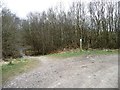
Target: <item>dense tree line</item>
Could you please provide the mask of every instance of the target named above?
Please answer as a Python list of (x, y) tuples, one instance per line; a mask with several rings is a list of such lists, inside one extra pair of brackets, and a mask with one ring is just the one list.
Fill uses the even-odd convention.
[(2, 8), (1, 10), (2, 4), (0, 0), (0, 59), (2, 59)]
[(67, 12), (63, 10), (62, 5), (61, 5), (55, 8), (49, 8), (49, 10), (45, 12), (44, 10), (42, 13), (30, 13), (25, 20), (21, 20), (10, 12), (9, 10), (3, 9), (2, 15), (3, 21), (3, 56), (7, 57), (8, 56), (15, 56), (14, 52), (20, 48), (27, 48), (27, 52), (28, 51), (33, 54), (37, 55), (38, 54), (47, 54), (53, 51), (66, 48), (72, 49), (70, 48), (77, 48), (79, 47), (80, 37), (83, 41), (83, 49), (87, 49), (91, 48), (96, 49), (115, 49), (119, 48), (118, 41), (118, 36), (120, 20), (118, 6), (119, 8), (119, 3), (117, 2), (102, 2), (98, 1), (96, 2), (90, 2), (87, 6), (83, 3), (79, 2), (74, 2)]
[(10, 56), (15, 57), (17, 57), (17, 54), (19, 56), (18, 50), (19, 48), (19, 44), (18, 46), (19, 42), (18, 40), (19, 36), (18, 38), (19, 32), (18, 34), (19, 30), (18, 32), (19, 27), (18, 29), (19, 23), (18, 24), (19, 19), (16, 15), (11, 13), (11, 11), (5, 8), (3, 8), (2, 13), (2, 51), (3, 57), (7, 58), (5, 57), (12, 57)]

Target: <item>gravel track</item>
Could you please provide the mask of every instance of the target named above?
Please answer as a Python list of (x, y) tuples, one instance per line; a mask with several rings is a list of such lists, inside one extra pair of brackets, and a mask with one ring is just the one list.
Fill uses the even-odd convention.
[(32, 58), (36, 58), (41, 61), (39, 62), (41, 63), (39, 67), (27, 73), (17, 76), (12, 80), (3, 85), (3, 88), (118, 88), (118, 55), (116, 54), (112, 55), (103, 55), (93, 56), (95, 55), (80, 56), (67, 58), (61, 59), (63, 58), (55, 58), (46, 56), (34, 57), (30, 57)]

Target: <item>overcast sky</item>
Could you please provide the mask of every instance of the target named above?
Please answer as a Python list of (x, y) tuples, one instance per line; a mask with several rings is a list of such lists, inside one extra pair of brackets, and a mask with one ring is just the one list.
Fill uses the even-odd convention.
[[(48, 9), (49, 7), (53, 7), (59, 4), (59, 2), (62, 2), (63, 6), (64, 4), (65, 9), (68, 9), (69, 5), (74, 1), (80, 1), (78, 0), (3, 0), (4, 5), (7, 7), (14, 13), (18, 16), (22, 18), (25, 18), (28, 13), (31, 12), (37, 12), (35, 11), (40, 12), (41, 12)], [(87, 3), (92, 0), (80, 0), (83, 2)]]
[[(25, 18), (28, 13), (31, 12), (37, 12), (35, 11), (41, 12), (48, 9), (49, 7), (53, 7), (57, 5), (58, 5), (61, 1), (63, 5), (64, 4), (65, 9), (68, 9), (69, 5), (74, 1), (79, 1), (77, 0), (3, 0), (4, 5), (8, 8), (14, 13), (18, 16), (22, 18)], [(88, 2), (90, 0), (83, 0), (84, 2)]]

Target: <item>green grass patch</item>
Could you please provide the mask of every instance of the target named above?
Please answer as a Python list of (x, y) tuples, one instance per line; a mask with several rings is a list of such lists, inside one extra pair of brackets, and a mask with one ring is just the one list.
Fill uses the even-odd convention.
[(2, 83), (6, 83), (5, 82), (13, 77), (28, 71), (31, 69), (32, 69), (37, 66), (38, 62), (37, 60), (33, 60), (21, 59), (16, 59), (15, 61), (14, 59), (11, 65), (10, 63), (2, 65)]
[(81, 51), (78, 49), (76, 49), (76, 50), (64, 52), (61, 53), (49, 54), (49, 56), (64, 57), (70, 57), (84, 55), (90, 55), (88, 54), (96, 55), (100, 55), (113, 54), (117, 54), (118, 52), (118, 50), (85, 50)]

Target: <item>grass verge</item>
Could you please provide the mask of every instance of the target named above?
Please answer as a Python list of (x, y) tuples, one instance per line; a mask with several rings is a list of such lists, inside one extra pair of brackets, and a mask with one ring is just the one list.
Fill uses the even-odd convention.
[(64, 58), (69, 57), (77, 56), (84, 55), (90, 55), (88, 54), (95, 55), (102, 55), (113, 54), (117, 54), (118, 52), (118, 50), (85, 50), (81, 51), (78, 49), (70, 51), (69, 51), (58, 53), (53, 54), (49, 54), (49, 56), (62, 57)]
[(23, 58), (19, 59), (13, 60), (13, 63), (11, 64), (7, 63), (9, 64), (6, 64), (2, 65), (2, 82), (3, 84), (7, 81), (13, 77), (28, 71), (34, 68), (38, 65), (38, 61), (37, 60), (25, 59), (21, 59)]

